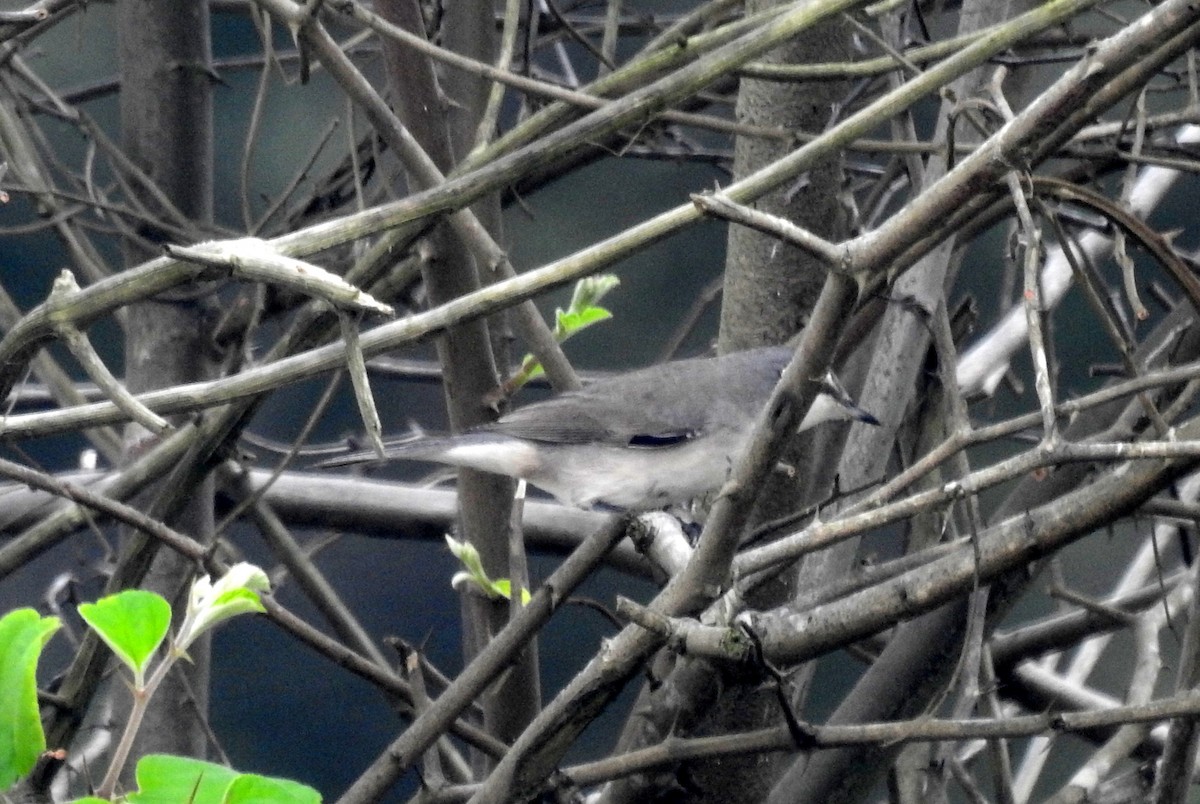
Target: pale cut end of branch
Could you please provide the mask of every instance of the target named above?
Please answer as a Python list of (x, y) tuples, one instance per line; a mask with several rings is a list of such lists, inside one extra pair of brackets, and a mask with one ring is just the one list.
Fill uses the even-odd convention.
[(266, 240), (249, 237), (224, 241), (212, 241), (191, 246), (168, 246), (167, 251), (172, 257), (197, 263), (230, 269), (232, 275), (238, 278), (283, 286), (323, 300), (339, 309), (359, 310), (389, 316), (396, 315), (393, 307), (375, 299), (370, 295), (336, 275), (314, 264), (281, 254)]

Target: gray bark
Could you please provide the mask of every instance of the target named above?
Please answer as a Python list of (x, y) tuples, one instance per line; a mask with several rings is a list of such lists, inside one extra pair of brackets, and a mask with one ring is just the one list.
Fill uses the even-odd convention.
[[(120, 53), (122, 142), (129, 158), (143, 169), (188, 218), (202, 224), (212, 220), (212, 128), (210, 36), (207, 3), (191, 0), (123, 0), (117, 5)], [(210, 340), (214, 308), (206, 287), (189, 294), (137, 305), (130, 309), (125, 335), (126, 383), (136, 392), (214, 377), (219, 372)], [(132, 786), (133, 760), (147, 752), (164, 752), (204, 758), (207, 754), (209, 646), (206, 640), (190, 649), (191, 662), (179, 663), (151, 703), (125, 774), (126, 784)], [(213, 533), (213, 486), (207, 479), (190, 488), (188, 500), (179, 507), (171, 484), (166, 482), (144, 500), (153, 509), (178, 510), (169, 524), (201, 541), (210, 541)], [(183, 616), (184, 591), (194, 574), (195, 565), (168, 551), (157, 551), (140, 586), (160, 593), (173, 603), (177, 619)], [(141, 242), (126, 242), (126, 263), (136, 265), (154, 254), (146, 244), (160, 241), (159, 232), (144, 228)], [(126, 452), (138, 452), (146, 432), (131, 425), (126, 434)], [(129, 694), (120, 682), (112, 689), (118, 707)], [(153, 552), (156, 546), (147, 544), (140, 549)]]

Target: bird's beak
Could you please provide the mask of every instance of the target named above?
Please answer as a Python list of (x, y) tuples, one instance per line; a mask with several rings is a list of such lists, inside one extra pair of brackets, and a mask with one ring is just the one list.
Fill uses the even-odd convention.
[(881, 424), (877, 418), (857, 404), (834, 373), (829, 370), (822, 380), (822, 390), (844, 408), (848, 418), (878, 427)]

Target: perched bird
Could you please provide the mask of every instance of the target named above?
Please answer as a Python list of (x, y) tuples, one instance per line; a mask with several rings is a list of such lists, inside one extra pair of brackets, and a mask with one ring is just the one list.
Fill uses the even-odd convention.
[[(385, 459), (424, 460), (524, 479), (569, 505), (585, 508), (596, 506), (628, 510), (645, 510), (685, 501), (719, 487), (726, 479), (734, 461), (747, 442), (754, 423), (793, 353), (791, 347), (766, 347), (721, 356), (669, 362), (599, 380), (585, 387), (516, 409), (495, 422), (450, 437), (419, 437), (385, 446)], [(822, 391), (799, 426), (800, 431), (830, 420), (851, 419), (878, 425), (877, 419), (857, 406), (831, 372), (824, 379)], [(359, 452), (323, 461), (317, 466), (324, 468), (381, 460), (374, 452)]]

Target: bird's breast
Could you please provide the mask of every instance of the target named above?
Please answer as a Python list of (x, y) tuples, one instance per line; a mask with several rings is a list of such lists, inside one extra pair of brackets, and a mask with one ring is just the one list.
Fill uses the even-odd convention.
[(590, 507), (598, 503), (629, 510), (645, 510), (691, 499), (719, 487), (727, 478), (733, 461), (745, 441), (744, 435), (726, 431), (719, 431), (687, 439), (667, 446), (635, 447), (596, 444), (574, 445), (539, 445), (545, 452), (535, 472), (526, 475), (529, 481), (574, 506)]

